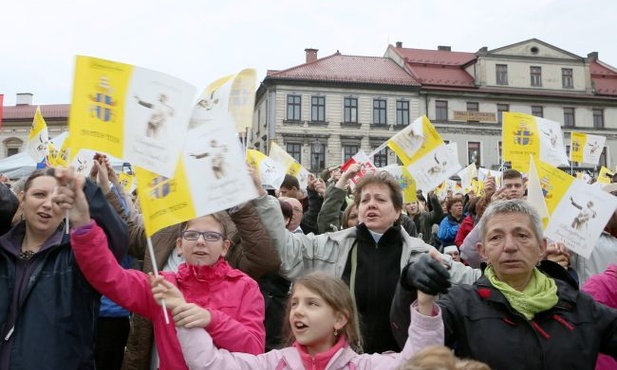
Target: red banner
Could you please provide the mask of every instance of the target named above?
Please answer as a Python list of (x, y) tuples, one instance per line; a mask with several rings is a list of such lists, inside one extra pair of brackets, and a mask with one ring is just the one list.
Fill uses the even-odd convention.
[(0, 94), (0, 129), (2, 126), (3, 109), (3, 94)]

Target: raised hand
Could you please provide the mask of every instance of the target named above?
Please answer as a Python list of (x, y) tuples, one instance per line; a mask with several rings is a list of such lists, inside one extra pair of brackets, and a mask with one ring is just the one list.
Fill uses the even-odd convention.
[(165, 304), (168, 309), (173, 310), (177, 307), (187, 303), (186, 302), (182, 293), (175, 285), (168, 281), (163, 278), (163, 276), (154, 276), (150, 273), (149, 278), (150, 282), (153, 296), (156, 302), (160, 305), (162, 305), (162, 300), (165, 300)]
[(436, 295), (439, 293), (446, 293), (451, 285), (449, 272), (444, 265), (428, 253), (423, 253), (417, 260), (413, 262), (406, 268), (406, 272), (403, 277), (405, 285), (414, 287), (420, 291), (429, 295)]
[(72, 227), (76, 228), (90, 223), (89, 206), (83, 190), (85, 179), (83, 176), (76, 173), (73, 167), (67, 168), (59, 168), (55, 169), (55, 176), (58, 182), (53, 198), (54, 202), (59, 205), (61, 209), (70, 210), (69, 217)]

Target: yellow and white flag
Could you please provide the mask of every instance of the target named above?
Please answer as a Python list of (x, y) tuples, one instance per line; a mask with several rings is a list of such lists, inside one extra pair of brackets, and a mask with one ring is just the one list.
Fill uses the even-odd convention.
[(246, 160), (249, 165), (260, 174), (262, 185), (265, 189), (278, 190), (284, 180), (286, 173), (285, 167), (275, 161), (263, 153), (253, 149), (246, 149)]
[(407, 203), (418, 200), (417, 199), (416, 187), (415, 182), (412, 177), (404, 166), (396, 165), (388, 165), (388, 166), (377, 168), (377, 172), (381, 171), (385, 171), (389, 173), (396, 179), (400, 186), (403, 195), (403, 199), (404, 203)]
[(202, 93), (198, 99), (196, 107), (192, 113), (190, 127), (192, 128), (198, 125), (207, 123), (222, 114), (230, 114), (233, 119), (233, 123), (237, 132), (243, 132), (252, 125), (255, 97), (256, 69), (244, 69), (235, 74), (223, 77), (211, 83)]
[(285, 169), (286, 173), (295, 177), (298, 178), (300, 185), (301, 189), (306, 189), (308, 182), (308, 177), (309, 171), (306, 169), (280, 146), (274, 142), (271, 142), (270, 147), (270, 151), (268, 156), (274, 161), (278, 163)]
[(550, 217), (544, 235), (554, 241), (563, 243), (571, 250), (585, 258), (589, 257), (603, 229), (617, 207), (617, 198), (606, 192), (602, 191), (600, 187), (589, 185), (578, 179), (545, 162), (536, 161), (538, 175)]
[(27, 151), (34, 161), (38, 163), (42, 162), (46, 158), (49, 153), (49, 144), (48, 129), (39, 107), (37, 107), (33, 120), (26, 145)]
[[(425, 141), (425, 134), (433, 134), (437, 132), (425, 132), (425, 127), (432, 126), (426, 115), (418, 118), (402, 130), (389, 139), (385, 144), (391, 149), (392, 149), (404, 165), (411, 163), (412, 158), (421, 147)], [(377, 148), (380, 150), (383, 148)]]
[(568, 158), (566, 154), (561, 127), (559, 123), (527, 114), (510, 112), (503, 112), (502, 138), (503, 146), (503, 160), (511, 162), (513, 168), (523, 172), (528, 172), (530, 154), (536, 158), (555, 166), (565, 166), (569, 165)]
[(610, 184), (615, 173), (611, 171), (606, 167), (602, 166), (600, 170), (598, 175), (597, 182), (603, 184)]
[(91, 57), (77, 56), (69, 124), (71, 161), (82, 148), (106, 153), (167, 177), (173, 177), (186, 136), (196, 89), (191, 85), (172, 76), (131, 65)]
[(118, 173), (118, 179), (120, 184), (123, 188), (125, 192), (125, 193), (130, 194), (134, 191), (137, 185), (136, 186), (135, 176), (129, 174), (125, 172), (122, 171)]
[(602, 136), (588, 134), (581, 132), (571, 132), (570, 161), (598, 165), (603, 150), (606, 139), (606, 137)]
[(466, 192), (470, 190), (472, 184), (472, 180), (478, 176), (478, 171), (475, 163), (472, 163), (457, 173), (461, 180), (461, 185), (462, 189)]
[(528, 176), (527, 189), (527, 199), (530, 204), (534, 207), (540, 216), (542, 220), (544, 228), (548, 222), (549, 214), (539, 176), (536, 167), (534, 158), (530, 155), (530, 163)]

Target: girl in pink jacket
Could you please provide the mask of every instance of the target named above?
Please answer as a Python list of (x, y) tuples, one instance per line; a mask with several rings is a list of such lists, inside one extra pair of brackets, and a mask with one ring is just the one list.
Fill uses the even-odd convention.
[(177, 328), (177, 335), (181, 345), (185, 360), (190, 369), (252, 369), (274, 370), (295, 369), (327, 370), (350, 369), (396, 369), (415, 354), (420, 349), (429, 345), (443, 344), (444, 339), (443, 324), (438, 306), (431, 305), (429, 309), (412, 305), (411, 323), (407, 342), (401, 353), (390, 352), (382, 354), (359, 354), (354, 350), (361, 348), (361, 341), (356, 308), (348, 287), (341, 279), (322, 272), (314, 272), (297, 279), (288, 303), (288, 318), (286, 326), (292, 346), (260, 355), (254, 355), (218, 349), (208, 329), (204, 330), (200, 328), (205, 321), (195, 320), (190, 322), (185, 319), (185, 313), (191, 309), (178, 289), (160, 276), (152, 281), (152, 292), (157, 301), (164, 299), (168, 307), (172, 308)]
[[(184, 256), (185, 262), (179, 266), (177, 273), (162, 272), (160, 278), (181, 291), (188, 302), (186, 311), (182, 312), (182, 319), (191, 322), (199, 312), (199, 324), (206, 329), (216, 346), (230, 351), (254, 354), (263, 353), (265, 344), (264, 313), (264, 300), (256, 282), (244, 273), (231, 267), (224, 259), (230, 245), (224, 225), (216, 214), (196, 218), (185, 223), (176, 241), (177, 251)], [(92, 224), (89, 229), (75, 235), (72, 244), (75, 257), (86, 278), (99, 292), (130, 311), (150, 319), (153, 324), (155, 341), (159, 356), (161, 370), (187, 369), (173, 323), (166, 324), (163, 312), (152, 297), (150, 278), (141, 271), (123, 269), (106, 247), (107, 243), (94, 243), (91, 238), (105, 238), (104, 234), (96, 224)]]

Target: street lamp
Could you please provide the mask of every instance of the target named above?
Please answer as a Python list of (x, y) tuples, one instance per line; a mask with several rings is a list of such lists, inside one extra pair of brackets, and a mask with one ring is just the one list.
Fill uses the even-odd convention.
[(320, 143), (318, 138), (311, 144), (313, 156), (313, 161), (312, 165), (313, 169), (313, 173), (319, 171), (320, 167), (320, 159), (322, 152), (323, 154), (324, 144)]

